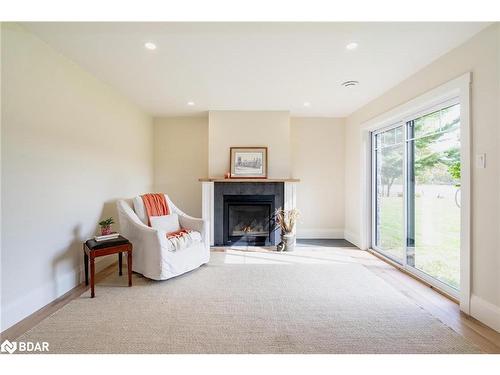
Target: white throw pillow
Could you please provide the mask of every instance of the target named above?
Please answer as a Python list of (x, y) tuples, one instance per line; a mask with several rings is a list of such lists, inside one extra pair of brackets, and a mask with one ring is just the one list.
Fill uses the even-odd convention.
[(168, 233), (176, 232), (180, 230), (180, 226), (178, 216), (177, 214), (170, 214), (172, 215), (158, 216), (151, 216), (150, 219), (151, 227), (155, 229), (162, 230)]

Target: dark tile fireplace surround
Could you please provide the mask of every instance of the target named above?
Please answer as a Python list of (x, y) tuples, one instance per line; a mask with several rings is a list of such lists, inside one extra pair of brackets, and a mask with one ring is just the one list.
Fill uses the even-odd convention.
[(277, 244), (279, 240), (279, 231), (274, 231), (272, 217), (275, 209), (284, 206), (284, 182), (215, 182), (214, 187), (214, 245), (219, 246), (238, 245), (269, 246)]

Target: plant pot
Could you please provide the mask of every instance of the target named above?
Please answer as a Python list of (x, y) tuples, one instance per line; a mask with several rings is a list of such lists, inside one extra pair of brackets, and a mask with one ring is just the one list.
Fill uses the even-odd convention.
[(294, 251), (295, 248), (296, 238), (295, 234), (291, 233), (287, 234), (281, 235), (282, 242), (284, 243), (284, 251)]
[(111, 226), (104, 226), (106, 227), (101, 227), (101, 235), (108, 235), (112, 233)]

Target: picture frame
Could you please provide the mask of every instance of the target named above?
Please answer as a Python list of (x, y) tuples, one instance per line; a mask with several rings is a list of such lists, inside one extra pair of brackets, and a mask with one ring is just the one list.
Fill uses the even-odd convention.
[(266, 179), (268, 172), (268, 147), (230, 147), (230, 178), (241, 179)]

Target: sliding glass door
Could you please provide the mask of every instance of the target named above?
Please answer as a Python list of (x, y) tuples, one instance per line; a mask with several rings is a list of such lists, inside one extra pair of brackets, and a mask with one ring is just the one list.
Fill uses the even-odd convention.
[(406, 119), (388, 128), (372, 133), (373, 169), (372, 175), (373, 193), (373, 249), (397, 262), (410, 271), (452, 294), (457, 295), (460, 282), (460, 109), (458, 102), (448, 102), (423, 114)]

